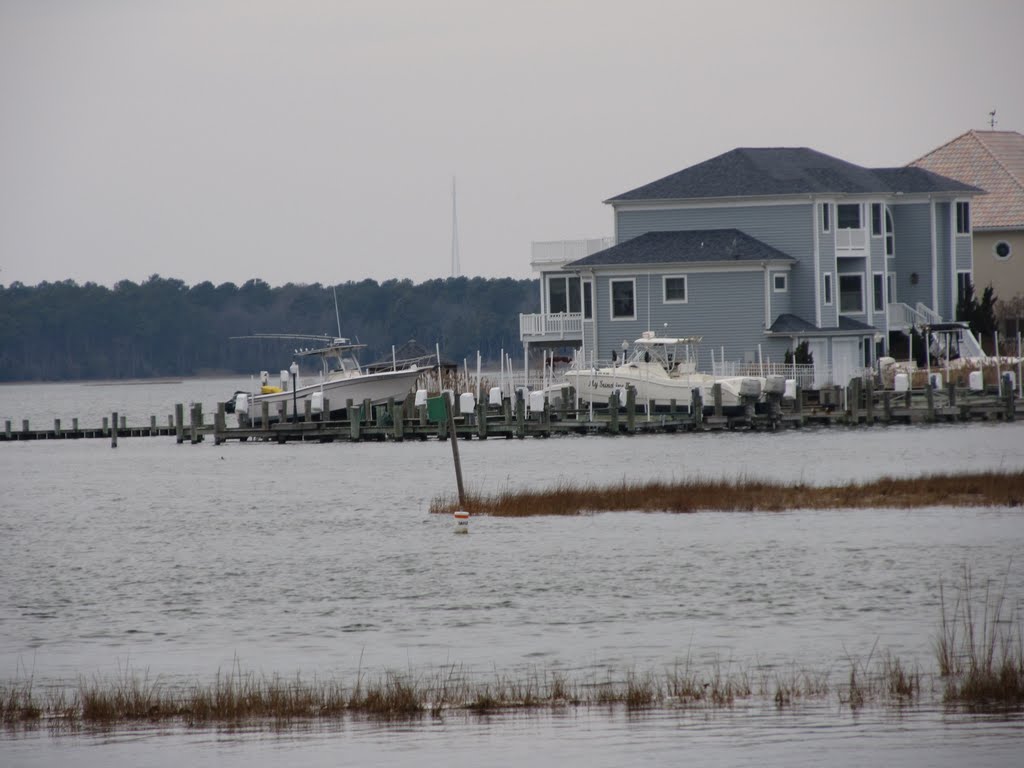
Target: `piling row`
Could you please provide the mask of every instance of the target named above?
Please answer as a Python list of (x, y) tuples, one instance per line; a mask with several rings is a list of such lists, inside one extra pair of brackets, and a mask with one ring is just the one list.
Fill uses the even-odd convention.
[[(654, 404), (638, 402), (634, 388), (627, 388), (624, 402), (613, 392), (606, 404), (576, 408), (573, 387), (565, 387), (554, 405), (546, 402), (543, 409), (528, 411), (520, 393), (515, 400), (504, 398), (500, 406), (479, 402), (472, 412), (461, 414), (457, 397), (453, 405), (453, 426), (458, 438), (468, 439), (546, 437), (563, 434), (628, 434), (670, 432), (700, 432), (743, 429), (772, 431), (814, 425), (840, 426), (1014, 420), (1023, 408), (1012, 387), (1003, 387), (1003, 391), (973, 392), (949, 384), (946, 388), (905, 391), (876, 390), (871, 382), (854, 380), (849, 387), (798, 391), (792, 400), (774, 396), (764, 402), (731, 409), (723, 409), (720, 385), (713, 387), (713, 402), (705, 407), (699, 390), (694, 390), (689, 403)], [(82, 428), (75, 417), (68, 428), (55, 418), (52, 429), (32, 429), (25, 419), (17, 430), (10, 420), (5, 421), (0, 441), (107, 438), (115, 448), (119, 437), (174, 437), (177, 443), (196, 444), (211, 436), (217, 445), (228, 440), (285, 442), (296, 441), (360, 441), (448, 439), (452, 429), (446, 421), (430, 422), (426, 405), (416, 405), (411, 393), (405, 400), (378, 405), (346, 401), (345, 408), (331, 415), (330, 404), (325, 402), (323, 413), (312, 413), (309, 401), (298, 418), (287, 413), (284, 406), (273, 414), (264, 403), (259, 414), (238, 414), (238, 426), (228, 426), (224, 402), (219, 404), (210, 424), (200, 404), (189, 405), (186, 421), (185, 406), (179, 403), (163, 425), (152, 415), (147, 425), (130, 425), (115, 411), (97, 427)]]

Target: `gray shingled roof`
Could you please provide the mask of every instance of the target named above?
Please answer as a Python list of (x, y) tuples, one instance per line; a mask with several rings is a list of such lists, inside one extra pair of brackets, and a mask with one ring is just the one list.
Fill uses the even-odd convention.
[(604, 250), (567, 264), (567, 269), (594, 266), (739, 261), (743, 262), (771, 260), (796, 261), (792, 257), (779, 250), (736, 229), (716, 229), (712, 230), (666, 231), (649, 232)]
[(907, 168), (868, 169), (807, 148), (738, 148), (609, 199), (608, 203), (647, 200), (669, 200), (805, 194), (882, 194), (924, 192), (982, 192), (975, 187), (920, 169), (923, 173), (907, 173)]
[(770, 333), (805, 335), (817, 333), (826, 335), (830, 333), (856, 332), (871, 333), (876, 332), (876, 328), (857, 320), (848, 317), (840, 316), (837, 326), (819, 328), (812, 323), (796, 315), (790, 314), (782, 314), (775, 321), (769, 330)]

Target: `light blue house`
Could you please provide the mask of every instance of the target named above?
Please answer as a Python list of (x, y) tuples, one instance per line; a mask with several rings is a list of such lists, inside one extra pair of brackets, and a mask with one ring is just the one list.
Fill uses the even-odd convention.
[(587, 360), (607, 360), (649, 329), (660, 336), (702, 336), (700, 367), (708, 370), (726, 363), (782, 362), (786, 352), (806, 340), (815, 362), (816, 385), (841, 384), (891, 351), (903, 357), (910, 326), (953, 319), (959, 291), (972, 272), (970, 201), (978, 188), (917, 168), (864, 168), (806, 148), (739, 148), (604, 201), (613, 209), (615, 233), (611, 241), (534, 244), (533, 264), (541, 283), (541, 313), (520, 316), (520, 335), (528, 355), (530, 345), (582, 347)]

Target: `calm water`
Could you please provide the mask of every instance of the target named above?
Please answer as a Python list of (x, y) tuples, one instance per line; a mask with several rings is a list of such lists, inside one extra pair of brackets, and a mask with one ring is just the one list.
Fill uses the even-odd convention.
[[(349, 678), (359, 669), (429, 672), (454, 663), (482, 676), (558, 669), (580, 676), (663, 669), (687, 658), (699, 668), (825, 670), (837, 682), (849, 673), (849, 661), (887, 650), (933, 670), (940, 581), (955, 585), (966, 565), (979, 583), (998, 578), (1019, 613), (1024, 607), (1024, 523), (1020, 508), (889, 510), (765, 513), (607, 514), (568, 519), (473, 519), (469, 537), (454, 537), (450, 519), (427, 514), (429, 500), (455, 486), (446, 443), (177, 446), (172, 438), (123, 439), (115, 451), (102, 441), (0, 444), (0, 678), (53, 681), (118, 675), (127, 667), (167, 679), (206, 679), (235, 665), (257, 672)], [(1021, 720), (952, 714), (932, 704), (898, 712), (880, 706), (859, 714), (818, 702), (780, 712), (762, 701), (727, 711), (658, 712), (638, 716), (598, 709), (482, 719), (458, 716), (395, 727), (351, 722), (286, 731), (150, 730), (68, 736), (0, 733), (0, 765), (53, 765), (504, 764), (698, 764), (859, 765), (868, 760), (921, 765), (1017, 765), (1023, 744)], [(465, 442), (459, 445), (470, 488), (543, 487), (570, 480), (600, 483), (626, 478), (743, 476), (821, 483), (986, 467), (1024, 468), (1024, 423), (738, 434)], [(133, 386), (0, 386), (0, 418), (97, 422), (113, 409), (139, 424), (172, 411), (175, 402), (212, 404), (246, 382), (208, 380)]]

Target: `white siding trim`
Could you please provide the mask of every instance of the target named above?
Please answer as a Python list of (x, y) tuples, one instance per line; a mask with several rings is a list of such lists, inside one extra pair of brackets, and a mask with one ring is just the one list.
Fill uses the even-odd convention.
[(930, 204), (931, 246), (931, 264), (932, 310), (939, 312), (938, 305), (938, 286), (937, 263), (937, 231), (936, 212), (935, 207), (936, 203), (933, 199)]
[(814, 275), (815, 323), (817, 327), (821, 327), (822, 320), (821, 273), (820, 254), (819, 233), (818, 206), (816, 202), (811, 207), (812, 228), (813, 238), (813, 257)]

